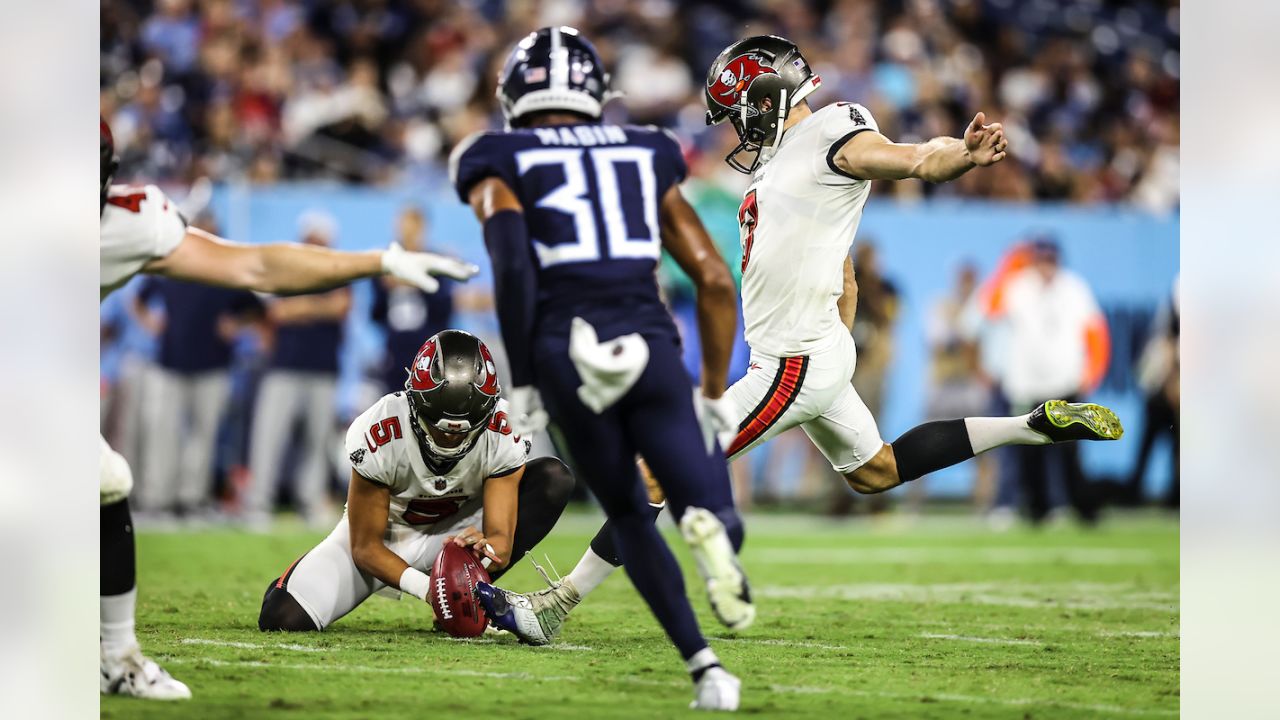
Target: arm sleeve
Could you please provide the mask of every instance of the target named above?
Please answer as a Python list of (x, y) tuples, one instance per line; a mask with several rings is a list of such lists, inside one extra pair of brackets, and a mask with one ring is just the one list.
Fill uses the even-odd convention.
[(497, 315), (510, 366), (513, 387), (527, 386), (533, 382), (532, 357), (532, 334), (537, 296), (537, 276), (523, 214), (512, 210), (505, 210), (492, 216), (484, 225), (484, 238), (492, 266)]
[(871, 114), (863, 105), (841, 102), (827, 107), (820, 111), (823, 115), (820, 128), (821, 135), (820, 146), (826, 148), (817, 170), (821, 183), (829, 185), (849, 185), (863, 180), (839, 169), (835, 162), (835, 156), (846, 143), (859, 133), (870, 130), (879, 133), (878, 126)]

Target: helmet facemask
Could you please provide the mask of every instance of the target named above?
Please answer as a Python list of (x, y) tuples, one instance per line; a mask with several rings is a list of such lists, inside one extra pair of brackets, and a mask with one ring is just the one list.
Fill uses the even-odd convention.
[(432, 337), (422, 346), (408, 371), (405, 387), (414, 434), (418, 439), (425, 459), (434, 466), (452, 465), (462, 459), (474, 447), (489, 424), (496, 409), (501, 390), (491, 353), (479, 339), (463, 331), (447, 330)]
[(723, 50), (709, 70), (705, 88), (706, 123), (711, 126), (727, 120), (732, 124), (740, 142), (725, 158), (726, 163), (740, 172), (751, 174), (770, 158), (780, 144), (791, 109), (800, 104), (821, 82), (792, 42), (776, 36), (756, 36), (739, 41)]

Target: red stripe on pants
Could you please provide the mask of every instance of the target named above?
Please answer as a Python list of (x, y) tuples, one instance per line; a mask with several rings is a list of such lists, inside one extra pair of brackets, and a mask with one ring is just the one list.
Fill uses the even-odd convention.
[(805, 358), (801, 357), (792, 357), (784, 360), (781, 380), (768, 400), (759, 411), (748, 418), (726, 452), (726, 456), (731, 456), (752, 443), (761, 436), (775, 423), (798, 390), (799, 381)]

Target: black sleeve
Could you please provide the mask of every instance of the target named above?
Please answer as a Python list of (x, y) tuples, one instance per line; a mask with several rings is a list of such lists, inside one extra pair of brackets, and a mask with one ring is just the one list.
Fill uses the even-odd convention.
[(497, 315), (511, 370), (511, 380), (513, 387), (527, 386), (533, 383), (532, 356), (532, 334), (537, 294), (537, 273), (532, 256), (524, 215), (514, 210), (506, 210), (493, 215), (484, 225), (484, 237), (493, 272)]
[(371, 282), (372, 300), (370, 314), (370, 318), (373, 323), (385, 327), (387, 323), (388, 310), (389, 304), (389, 295), (385, 287), (378, 278), (372, 278)]

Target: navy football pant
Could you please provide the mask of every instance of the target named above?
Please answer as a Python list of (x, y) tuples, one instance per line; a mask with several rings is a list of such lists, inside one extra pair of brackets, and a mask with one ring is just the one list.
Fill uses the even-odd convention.
[(736, 545), (740, 545), (744, 528), (733, 504), (728, 471), (719, 446), (706, 447), (693, 405), (692, 386), (674, 339), (663, 335), (646, 336), (650, 352), (649, 362), (641, 376), (625, 396), (598, 416), (578, 399), (579, 376), (568, 355), (568, 336), (548, 334), (538, 340), (537, 367), (538, 386), (550, 416), (560, 431), (574, 463), (609, 518), (618, 555), (636, 587), (686, 660), (706, 646), (687, 598), (679, 566), (654, 525), (646, 491), (635, 463), (637, 455), (644, 458), (666, 495), (674, 516), (679, 519), (687, 507), (701, 507), (718, 514)]

